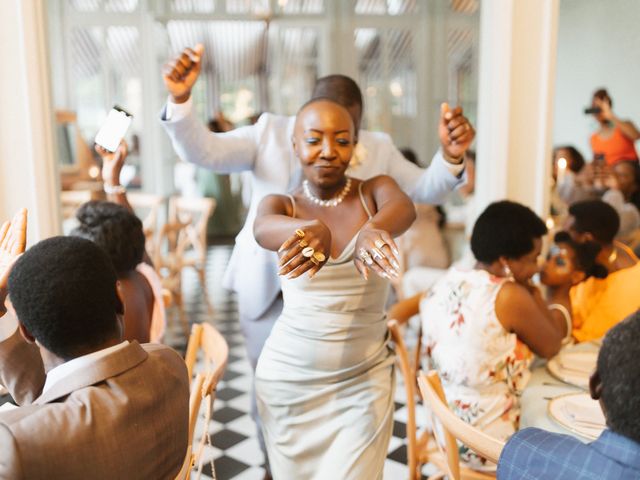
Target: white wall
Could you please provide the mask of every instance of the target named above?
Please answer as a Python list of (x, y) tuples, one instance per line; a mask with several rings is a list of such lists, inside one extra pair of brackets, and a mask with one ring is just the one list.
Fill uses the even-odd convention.
[(60, 229), (58, 202), (58, 190), (59, 178), (55, 161), (53, 129), (54, 120), (51, 106), (45, 21), (46, 9), (45, 0), (3, 0), (0, 18), (0, 57), (4, 61), (0, 81), (0, 222), (12, 216), (19, 208), (25, 207), (29, 210), (28, 242), (32, 243), (58, 233)]
[[(553, 136), (554, 145), (573, 144), (589, 159), (593, 156), (589, 144), (589, 136), (596, 127), (595, 120), (583, 114), (583, 109), (590, 104), (592, 93), (599, 87), (607, 87), (614, 103), (614, 113), (622, 119), (630, 119), (640, 126), (640, 0), (560, 0), (555, 113)], [(635, 147), (640, 149), (638, 141)]]

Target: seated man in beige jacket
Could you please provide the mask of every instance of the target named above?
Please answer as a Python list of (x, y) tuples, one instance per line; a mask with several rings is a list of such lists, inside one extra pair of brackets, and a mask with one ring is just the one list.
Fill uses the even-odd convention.
[[(31, 248), (10, 266), (24, 244), (25, 212), (15, 218), (8, 232), (5, 224), (0, 230), (0, 329), (9, 332), (8, 338), (0, 338), (0, 380), (21, 407), (0, 411), (0, 479), (172, 479), (179, 471), (187, 448), (189, 386), (185, 364), (176, 351), (161, 345), (122, 341), (122, 305), (116, 287), (116, 274), (108, 257), (94, 243), (80, 238), (56, 237), (42, 241)], [(10, 314), (3, 315), (7, 289), (17, 317), (18, 328), (11, 332), (9, 322), (15, 321)]]

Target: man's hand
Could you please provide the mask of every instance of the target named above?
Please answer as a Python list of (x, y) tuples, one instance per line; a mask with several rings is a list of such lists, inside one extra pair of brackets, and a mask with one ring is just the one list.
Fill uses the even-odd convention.
[(463, 155), (470, 146), (475, 136), (475, 131), (468, 120), (463, 114), (463, 109), (458, 106), (451, 110), (447, 103), (441, 104), (441, 112), (438, 132), (443, 152), (450, 158), (462, 160)]
[(95, 149), (102, 159), (102, 179), (104, 184), (112, 186), (116, 186), (120, 185), (120, 174), (128, 153), (128, 147), (126, 142), (123, 139), (114, 153), (113, 153), (96, 144)]
[(205, 47), (201, 44), (197, 44), (193, 49), (189, 48), (185, 48), (178, 57), (164, 64), (162, 71), (165, 85), (173, 103), (177, 104), (186, 102), (189, 98), (191, 94), (191, 90), (197, 79), (201, 69), (202, 59)]
[(6, 313), (5, 303), (9, 274), (13, 265), (20, 255), (25, 251), (26, 243), (27, 213), (27, 209), (21, 209), (14, 217), (11, 222), (7, 221), (0, 227), (0, 317)]

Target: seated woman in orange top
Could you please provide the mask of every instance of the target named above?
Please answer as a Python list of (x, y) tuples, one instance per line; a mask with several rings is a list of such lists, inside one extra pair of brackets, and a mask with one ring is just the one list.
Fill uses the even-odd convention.
[(640, 262), (630, 249), (614, 240), (620, 224), (619, 218), (614, 208), (602, 201), (595, 200), (575, 203), (569, 209), (569, 218), (566, 226), (574, 241), (581, 243), (586, 242), (597, 242), (602, 249), (595, 260), (606, 267), (609, 273), (607, 277), (602, 279), (592, 277), (574, 286), (570, 291), (571, 306), (573, 321), (573, 337), (580, 342), (601, 338), (609, 329), (640, 308)]
[(619, 119), (612, 111), (612, 100), (608, 93), (605, 89), (599, 89), (593, 94), (592, 107), (600, 109), (599, 111), (593, 114), (595, 118), (599, 123), (600, 127), (597, 132), (593, 133), (591, 137), (591, 147), (595, 158), (602, 156), (607, 165), (611, 166), (623, 160), (633, 160), (638, 161), (638, 156), (634, 144), (636, 140), (640, 139), (640, 132), (632, 122)]

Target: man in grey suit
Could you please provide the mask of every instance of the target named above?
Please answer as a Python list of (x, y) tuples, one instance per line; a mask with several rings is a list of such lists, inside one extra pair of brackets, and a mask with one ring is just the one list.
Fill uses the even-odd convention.
[[(189, 385), (185, 363), (176, 352), (165, 346), (122, 341), (122, 306), (116, 286), (116, 274), (107, 255), (95, 244), (87, 240), (70, 237), (55, 237), (36, 244), (19, 258), (9, 275), (8, 292), (17, 316), (17, 328), (0, 342), (0, 381), (10, 392), (20, 407), (0, 410), (0, 479), (173, 479), (180, 469), (187, 450)], [(7, 234), (7, 228), (0, 229), (0, 307), (4, 306), (7, 290), (7, 271), (24, 241), (7, 241), (8, 236), (16, 238), (16, 230), (24, 230), (19, 217)], [(11, 331), (11, 314), (4, 314), (0, 320), (4, 331)]]
[[(221, 173), (250, 171), (252, 197), (245, 224), (238, 237), (222, 284), (237, 293), (240, 323), (246, 340), (249, 359), (254, 370), (265, 342), (282, 308), (277, 255), (258, 247), (253, 235), (253, 225), (258, 205), (265, 195), (286, 193), (299, 185), (301, 178), (299, 160), (295, 157), (291, 140), (296, 117), (262, 114), (256, 124), (221, 133), (212, 133), (195, 117), (191, 97), (191, 90), (199, 75), (204, 47), (198, 44), (194, 49), (188, 48), (164, 66), (163, 79), (170, 97), (161, 114), (161, 122), (180, 158)], [(312, 97), (326, 97), (344, 106), (351, 113), (357, 133), (357, 145), (347, 175), (363, 180), (382, 174), (390, 175), (418, 203), (441, 203), (449, 192), (464, 182), (463, 156), (476, 134), (460, 108), (450, 109), (443, 103), (438, 133), (442, 147), (435, 155), (429, 168), (423, 169), (407, 161), (385, 133), (360, 130), (363, 105), (361, 90), (352, 79), (341, 75), (332, 75), (318, 80)], [(254, 421), (259, 422), (254, 396), (252, 406)]]

